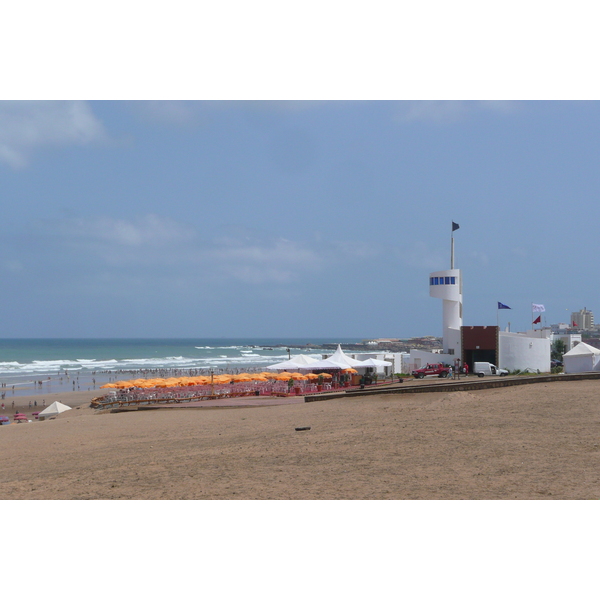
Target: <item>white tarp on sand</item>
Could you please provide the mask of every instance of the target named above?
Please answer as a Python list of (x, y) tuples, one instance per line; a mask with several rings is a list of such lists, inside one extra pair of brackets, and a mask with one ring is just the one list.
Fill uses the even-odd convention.
[(55, 416), (72, 408), (57, 401), (49, 406), (44, 410), (39, 413), (39, 417), (43, 417), (46, 418)]

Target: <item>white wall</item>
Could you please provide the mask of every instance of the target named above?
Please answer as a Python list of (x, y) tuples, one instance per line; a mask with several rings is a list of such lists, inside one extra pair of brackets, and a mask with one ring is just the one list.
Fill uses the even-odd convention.
[(575, 346), (577, 344), (581, 342), (582, 338), (581, 334), (553, 334), (551, 340), (553, 342), (559, 339), (565, 343), (566, 348), (565, 352), (572, 350)]
[(550, 364), (551, 342), (548, 337), (535, 336), (519, 333), (499, 332), (499, 352), (498, 367), (511, 371), (517, 369), (522, 370), (529, 369), (533, 371), (538, 370), (545, 373), (551, 371)]

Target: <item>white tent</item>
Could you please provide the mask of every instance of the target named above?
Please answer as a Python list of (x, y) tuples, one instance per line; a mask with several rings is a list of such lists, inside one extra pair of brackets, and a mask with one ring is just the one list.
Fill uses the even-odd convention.
[(311, 362), (310, 369), (344, 369), (365, 366), (363, 362), (347, 356), (342, 350), (339, 343), (338, 347), (333, 355), (326, 359), (312, 363)]
[(317, 359), (304, 355), (299, 355), (294, 357), (287, 361), (268, 366), (268, 369), (282, 370), (295, 369), (310, 369), (313, 362), (317, 362)]
[(362, 362), (360, 366), (369, 367), (380, 367), (391, 366), (394, 364), (391, 362), (377, 359), (371, 358), (368, 359)]
[(47, 418), (55, 416), (72, 408), (57, 401), (54, 402), (44, 410), (39, 413), (39, 417)]
[(571, 373), (590, 372), (588, 371), (600, 370), (600, 350), (581, 341), (571, 350), (563, 355), (563, 367), (566, 374)]

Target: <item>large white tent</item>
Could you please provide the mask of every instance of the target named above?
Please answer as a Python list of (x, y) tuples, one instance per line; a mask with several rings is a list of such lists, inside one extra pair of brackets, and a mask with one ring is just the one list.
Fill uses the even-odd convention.
[(315, 362), (310, 365), (310, 369), (341, 369), (354, 368), (362, 366), (365, 366), (363, 362), (352, 358), (346, 355), (342, 350), (339, 343), (338, 347), (332, 356), (329, 357), (320, 361)]
[(274, 364), (267, 367), (269, 369), (280, 370), (297, 369), (308, 369), (312, 368), (313, 363), (317, 362), (317, 359), (304, 355), (299, 355), (294, 357), (289, 360)]
[(336, 351), (329, 358), (321, 360), (317, 360), (309, 356), (303, 355), (299, 355), (283, 362), (268, 366), (267, 369), (282, 370), (291, 370), (338, 369), (342, 370), (350, 368), (373, 367), (377, 367), (392, 366), (393, 363), (372, 358), (362, 361), (347, 356), (343, 351), (339, 343)]
[(581, 341), (571, 350), (563, 355), (563, 369), (566, 374), (573, 373), (596, 371), (600, 370), (600, 350)]
[(56, 416), (61, 413), (71, 409), (71, 407), (56, 401), (49, 406), (44, 410), (39, 413), (39, 417), (44, 419), (51, 417)]
[(392, 366), (393, 364), (392, 362), (371, 358), (370, 358), (363, 361), (362, 360), (361, 366), (368, 367), (381, 367)]

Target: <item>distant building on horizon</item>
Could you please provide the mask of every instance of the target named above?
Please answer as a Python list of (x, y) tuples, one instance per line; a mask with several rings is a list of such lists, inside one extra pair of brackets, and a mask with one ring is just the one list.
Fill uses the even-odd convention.
[(585, 307), (581, 311), (571, 313), (571, 326), (577, 329), (583, 330), (585, 331), (594, 329), (594, 317), (592, 311), (588, 311)]

